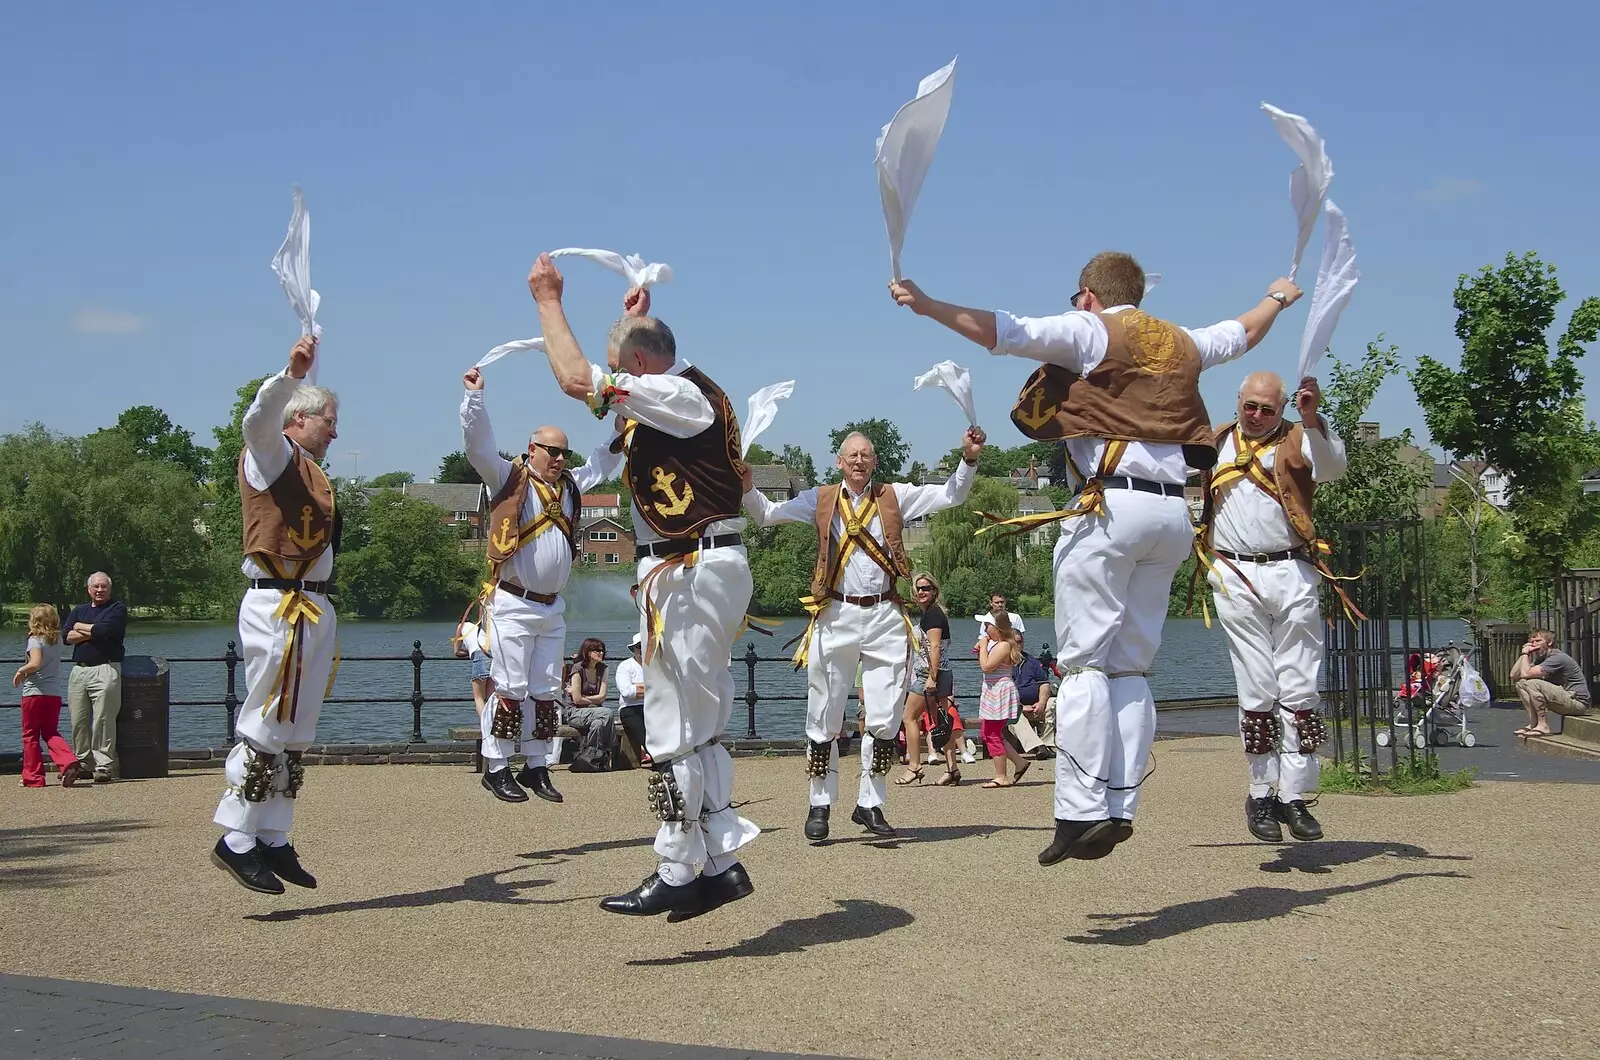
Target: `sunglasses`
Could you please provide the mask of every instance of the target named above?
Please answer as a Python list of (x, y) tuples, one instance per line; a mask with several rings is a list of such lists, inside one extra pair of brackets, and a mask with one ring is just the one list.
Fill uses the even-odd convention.
[(571, 451), (562, 447), (534, 442), (534, 447), (544, 450), (552, 459), (568, 459)]
[(921, 593), (930, 593), (934, 591), (932, 585), (915, 585), (915, 591)]
[(1072, 296), (1069, 303), (1073, 309), (1077, 309), (1081, 308), (1080, 303), (1085, 295), (1088, 293), (1088, 289), (1085, 288), (1080, 290)]
[(1249, 401), (1245, 401), (1241, 406), (1244, 412), (1268, 419), (1276, 418), (1280, 413), (1280, 409), (1275, 406)]

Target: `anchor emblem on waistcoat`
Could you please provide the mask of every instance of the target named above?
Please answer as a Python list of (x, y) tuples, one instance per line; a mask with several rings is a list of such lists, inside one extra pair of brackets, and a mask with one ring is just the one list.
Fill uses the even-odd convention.
[(512, 530), (510, 517), (504, 517), (497, 532), (491, 539), (491, 543), (498, 552), (509, 553), (517, 545), (518, 535)]
[(314, 507), (307, 505), (302, 508), (301, 523), (301, 528), (298, 532), (292, 527), (286, 529), (286, 536), (290, 543), (306, 552), (324, 540), (324, 531), (320, 529), (312, 532), (312, 524), (315, 517)]
[(1016, 419), (1022, 424), (1033, 430), (1038, 430), (1054, 418), (1056, 411), (1054, 407), (1045, 408), (1045, 397), (1042, 387), (1035, 389), (1032, 394), (1032, 412), (1026, 412), (1019, 410), (1015, 413)]
[(694, 497), (692, 485), (686, 482), (680, 496), (672, 487), (678, 476), (674, 473), (667, 473), (660, 465), (652, 469), (653, 479), (651, 490), (666, 498), (666, 503), (656, 502), (653, 506), (660, 515), (667, 517), (682, 515), (688, 508)]

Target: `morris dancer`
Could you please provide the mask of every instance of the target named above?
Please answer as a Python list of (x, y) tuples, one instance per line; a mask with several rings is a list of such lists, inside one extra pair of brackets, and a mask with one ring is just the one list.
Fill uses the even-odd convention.
[(244, 448), (237, 468), (243, 523), (243, 572), (251, 583), (240, 604), (239, 627), (248, 693), (238, 710), (235, 728), (239, 741), (224, 764), (227, 786), (213, 820), (224, 829), (211, 858), (247, 889), (270, 894), (284, 893), (283, 881), (313, 889), (317, 879), (303, 867), (287, 837), (304, 777), (301, 755), (314, 741), (316, 724), (336, 666), (336, 616), (326, 594), (332, 575), (340, 528), (331, 484), (320, 465), (337, 433), (338, 399), (331, 390), (302, 383), (313, 366), (318, 341), (307, 336), (294, 344), (287, 369), (265, 380), (242, 421)]
[(1227, 635), (1238, 690), (1241, 730), (1250, 773), (1245, 821), (1251, 834), (1269, 843), (1282, 841), (1282, 822), (1299, 841), (1322, 838), (1321, 826), (1307, 809), (1303, 794), (1317, 787), (1319, 768), (1315, 750), (1327, 731), (1320, 714), (1317, 681), (1323, 653), (1318, 544), (1311, 516), (1316, 484), (1340, 479), (1347, 467), (1344, 444), (1318, 412), (1321, 392), (1314, 377), (1303, 379), (1294, 399), (1301, 423), (1291, 426), (1282, 417), (1288, 401), (1281, 378), (1268, 371), (1249, 375), (1240, 387), (1236, 420), (1217, 428), (1218, 463), (1207, 484), (1207, 523), (1214, 552), (1223, 562), (1208, 565), (1218, 617)]
[[(556, 761), (565, 630), (563, 591), (580, 550), (577, 528), (584, 492), (613, 474), (619, 461), (604, 442), (577, 471), (567, 469), (567, 437), (560, 429), (545, 425), (532, 435), (524, 455), (511, 462), (500, 456), (485, 406), (483, 374), (476, 366), (464, 374), (465, 391), (460, 411), (466, 456), (492, 493), (487, 556), (491, 569), (483, 625), (487, 628), (494, 702), (481, 712), (483, 787), (505, 802), (527, 802), (524, 786), (546, 801), (563, 802), (550, 777), (549, 766)], [(508, 760), (520, 747), (526, 762), (514, 780)]]
[(629, 423), (614, 445), (626, 454), (625, 479), (635, 500), (639, 598), (643, 611), (644, 697), (647, 749), (652, 759), (648, 790), (651, 809), (662, 823), (653, 846), (661, 859), (657, 868), (630, 892), (603, 899), (603, 909), (626, 915), (669, 913), (669, 921), (697, 916), (754, 892), (737, 852), (760, 833), (732, 807), (733, 762), (720, 741), (733, 709), (732, 644), (742, 627), (753, 586), (738, 516), (743, 472), (738, 422), (728, 398), (703, 371), (677, 358), (674, 336), (664, 323), (649, 316), (649, 290), (631, 289), (624, 303), (625, 315), (610, 331), (607, 370), (587, 362), (564, 314), (562, 277), (547, 255), (540, 255), (529, 276), (529, 288), (538, 305), (548, 360), (564, 393), (585, 402), (601, 418), (612, 412)]
[(889, 285), (894, 300), (993, 351), (1045, 362), (1023, 388), (1011, 417), (1029, 438), (1064, 442), (1068, 461), (1080, 485), (1076, 504), (1064, 511), (1007, 520), (1020, 530), (1064, 518), (1054, 560), (1058, 661), (1065, 675), (1056, 702), (1058, 763), (1055, 794), (1055, 839), (1038, 857), (1048, 866), (1070, 857), (1095, 860), (1129, 837), (1154, 735), (1155, 710), (1146, 675), (1159, 646), (1173, 574), (1194, 546), (1194, 533), (1183, 491), (1189, 466), (1208, 467), (1216, 460), (1215, 442), (1199, 389), (1200, 372), (1240, 356), (1259, 342), (1279, 313), (1302, 294), (1289, 280), (1274, 280), (1260, 304), (1237, 319), (1193, 331), (1141, 313), (1146, 274), (1130, 255), (1106, 251), (1084, 266), (1070, 312), (1040, 319), (974, 310), (930, 299), (907, 279)]
[[(857, 803), (850, 820), (876, 835), (894, 835), (882, 812), (886, 794), (885, 778), (898, 756), (896, 737), (907, 692), (907, 668), (910, 658), (910, 623), (895, 580), (910, 577), (910, 568), (902, 542), (903, 523), (965, 503), (986, 436), (978, 428), (969, 428), (962, 437), (963, 462), (944, 485), (885, 484), (872, 481), (878, 463), (872, 441), (860, 433), (849, 434), (836, 455), (843, 482), (810, 488), (784, 503), (773, 503), (753, 487), (753, 475), (746, 473), (744, 504), (757, 527), (787, 522), (811, 523), (818, 529), (819, 545), (808, 596), (800, 601), (812, 617), (795, 661), (808, 668), (807, 771), (810, 778), (810, 809), (803, 829), (807, 840), (825, 840), (838, 783), (838, 735), (858, 664), (866, 727), (860, 750), (861, 772)], [(920, 733), (908, 733), (908, 751), (920, 753)]]

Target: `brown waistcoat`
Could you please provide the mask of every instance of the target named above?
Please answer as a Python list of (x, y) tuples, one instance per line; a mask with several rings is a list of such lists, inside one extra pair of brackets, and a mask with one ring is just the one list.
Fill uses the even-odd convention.
[[(1304, 429), (1299, 423), (1287, 428), (1275, 446), (1275, 457), (1271, 480), (1276, 488), (1276, 498), (1282, 506), (1292, 531), (1308, 545), (1317, 541), (1312, 512), (1316, 485), (1309, 462), (1305, 459), (1302, 448)], [(1205, 474), (1206, 508), (1205, 525), (1210, 526), (1210, 516), (1221, 496), (1212, 484), (1215, 477), (1230, 465), (1224, 464)], [(1219, 451), (1228, 435), (1237, 433), (1237, 420), (1217, 427), (1214, 433), (1215, 443)], [(1254, 460), (1259, 466), (1260, 451)], [(1241, 439), (1235, 437), (1236, 450)]]
[(713, 411), (713, 423), (692, 438), (677, 438), (635, 420), (628, 445), (625, 479), (633, 498), (634, 513), (662, 538), (696, 537), (711, 523), (736, 517), (742, 508), (742, 478), (745, 464), (740, 455), (740, 426), (725, 392), (697, 368), (691, 367), (680, 375), (706, 395)]
[[(816, 521), (819, 547), (811, 582), (811, 594), (821, 600), (832, 587), (827, 582), (828, 571), (843, 543), (834, 532), (834, 520), (843, 484), (818, 486)], [(870, 495), (876, 500), (883, 545), (893, 568), (889, 573), (895, 578), (910, 576), (910, 564), (902, 542), (903, 523), (896, 493), (890, 485), (873, 483)], [(892, 583), (890, 593), (896, 592)]]
[[(291, 442), (292, 456), (286, 470), (264, 490), (253, 489), (245, 474), (244, 453), (240, 458), (237, 474), (243, 519), (243, 552), (269, 568), (289, 564), (299, 565), (303, 573), (335, 542), (335, 503), (332, 485), (318, 463), (300, 446)], [(283, 577), (298, 577), (298, 572), (288, 569), (281, 571)]]
[(1045, 365), (1032, 374), (1020, 393), (1011, 418), (1023, 433), (1034, 440), (1061, 441), (1078, 437), (1183, 445), (1191, 466), (1208, 466), (1215, 461), (1215, 442), (1199, 387), (1201, 364), (1198, 349), (1185, 330), (1131, 308), (1115, 314), (1099, 314), (1109, 334), (1106, 355), (1089, 373), (1080, 376), (1056, 365)]
[[(532, 473), (524, 456), (519, 456), (512, 463), (512, 471), (490, 501), (487, 558), (491, 565), (499, 565), (512, 556), (523, 544), (521, 514), (523, 497), (531, 487)], [(578, 557), (580, 548), (577, 532), (577, 516), (581, 508), (581, 496), (570, 472), (563, 471), (555, 487), (559, 492), (552, 512), (548, 506), (535, 513), (534, 523), (544, 516), (557, 517), (557, 528), (567, 540), (574, 559)]]

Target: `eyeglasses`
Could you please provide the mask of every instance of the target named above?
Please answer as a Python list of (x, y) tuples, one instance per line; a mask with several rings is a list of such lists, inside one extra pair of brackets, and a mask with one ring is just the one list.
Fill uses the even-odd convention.
[(1088, 288), (1082, 288), (1070, 298), (1070, 305), (1075, 309), (1081, 309), (1080, 303), (1085, 294), (1089, 293)]
[(1268, 405), (1250, 401), (1242, 402), (1242, 411), (1268, 419), (1276, 418), (1281, 412), (1276, 406)]
[(561, 447), (535, 442), (534, 447), (544, 450), (552, 459), (561, 459), (566, 460), (569, 456), (570, 450)]
[(921, 593), (930, 593), (934, 591), (932, 585), (915, 585), (915, 591)]

